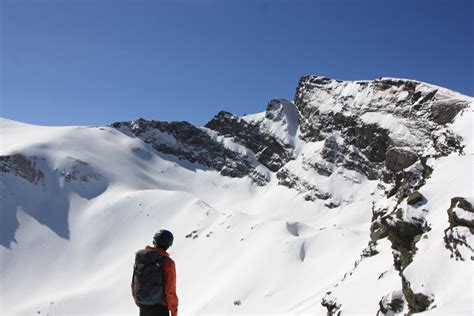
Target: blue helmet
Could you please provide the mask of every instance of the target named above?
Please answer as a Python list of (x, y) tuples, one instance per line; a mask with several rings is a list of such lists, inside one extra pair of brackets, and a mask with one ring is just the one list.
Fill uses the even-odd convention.
[(159, 248), (166, 250), (170, 247), (172, 246), (174, 238), (172, 233), (169, 231), (164, 229), (159, 231), (154, 235), (153, 240), (154, 244)]

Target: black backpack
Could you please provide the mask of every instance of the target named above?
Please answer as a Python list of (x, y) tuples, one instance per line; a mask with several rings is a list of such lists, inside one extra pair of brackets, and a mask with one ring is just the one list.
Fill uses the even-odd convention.
[(145, 249), (137, 252), (136, 254), (132, 280), (132, 293), (136, 303), (139, 305), (155, 305), (161, 303), (167, 304), (164, 293), (163, 279), (163, 262), (166, 259), (155, 250), (151, 249)]

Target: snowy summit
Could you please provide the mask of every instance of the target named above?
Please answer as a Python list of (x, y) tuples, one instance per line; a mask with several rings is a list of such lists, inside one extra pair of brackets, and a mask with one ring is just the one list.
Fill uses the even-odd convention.
[(222, 110), (204, 126), (195, 126), (187, 122), (169, 122), (140, 119), (103, 126), (43, 127), (2, 119), (0, 126), (1, 151), (0, 162), (1, 235), (0, 243), (2, 315), (137, 314), (130, 289), (134, 253), (149, 243), (157, 229), (166, 228), (174, 232), (175, 240), (171, 254), (176, 263), (180, 315), (221, 314), (401, 315), (419, 312), (423, 315), (473, 315), (473, 297), (474, 223), (472, 175), (473, 161), (473, 99), (443, 88), (413, 80), (386, 78), (369, 81), (343, 81), (314, 76), (304, 76), (299, 81), (293, 101), (272, 99), (264, 112), (240, 117)]

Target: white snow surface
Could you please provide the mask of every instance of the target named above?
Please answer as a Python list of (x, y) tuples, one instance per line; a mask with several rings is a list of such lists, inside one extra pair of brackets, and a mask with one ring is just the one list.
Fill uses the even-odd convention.
[[(9, 247), (0, 246), (1, 315), (71, 315), (136, 315), (138, 311), (131, 298), (130, 283), (135, 252), (150, 243), (154, 233), (162, 227), (171, 230), (176, 238), (170, 253), (176, 264), (180, 315), (264, 314), (325, 315), (327, 311), (320, 302), (330, 290), (342, 306), (343, 315), (375, 315), (379, 309), (378, 301), (400, 295), (401, 280), (393, 266), (392, 250), (387, 239), (380, 240), (376, 248), (380, 254), (360, 259), (369, 241), (373, 202), (383, 200), (384, 192), (377, 187), (378, 181), (370, 181), (356, 172), (340, 169), (327, 178), (304, 168), (303, 159), (318, 160), (323, 143), (298, 143), (297, 113), (283, 101), (274, 108), (280, 120), (268, 120), (263, 113), (242, 117), (249, 122), (264, 122), (263, 126), (284, 143), (295, 146), (297, 157), (286, 166), (293, 173), (331, 193), (340, 206), (330, 210), (321, 200), (307, 201), (296, 191), (279, 185), (273, 173), (269, 184), (262, 187), (254, 185), (249, 178), (230, 178), (174, 157), (157, 153), (141, 140), (110, 127), (46, 127), (29, 125), (4, 119), (0, 120), (0, 155), (21, 154), (36, 161), (35, 167), (42, 171), (44, 178), (36, 184), (9, 174), (0, 177), (2, 228), (19, 223)], [(431, 210), (425, 219), (432, 229), (417, 244), (417, 255), (404, 272), (414, 289), (434, 295), (436, 308), (424, 313), (431, 315), (473, 315), (472, 262), (453, 260), (444, 244), (444, 231), (449, 225), (447, 211), (451, 198), (457, 196), (473, 197), (472, 108), (458, 118), (451, 128), (465, 139), (465, 156), (451, 155), (434, 161), (434, 173), (421, 190), (427, 201), (423, 208)], [(399, 137), (411, 137), (401, 120), (368, 113), (362, 119), (379, 124)], [(361, 106), (368, 97), (356, 82), (339, 85), (341, 95), (353, 96), (357, 90), (360, 96), (352, 101)], [(213, 136), (233, 150), (253, 155), (244, 147), (218, 135)], [(169, 134), (158, 135), (167, 143), (175, 141)], [(338, 111), (337, 105), (320, 111)], [(9, 209), (14, 211), (13, 216), (4, 216)]]

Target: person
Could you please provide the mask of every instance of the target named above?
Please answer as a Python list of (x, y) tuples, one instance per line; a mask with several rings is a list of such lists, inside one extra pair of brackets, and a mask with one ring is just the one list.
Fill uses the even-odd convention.
[(176, 273), (175, 262), (172, 260), (167, 252), (168, 248), (172, 246), (174, 238), (172, 233), (167, 230), (160, 230), (154, 235), (153, 242), (153, 247), (148, 246), (144, 249), (137, 252), (136, 256), (132, 281), (132, 294), (136, 304), (140, 309), (140, 316), (169, 316), (171, 311), (171, 316), (178, 316), (178, 298), (176, 292)]

